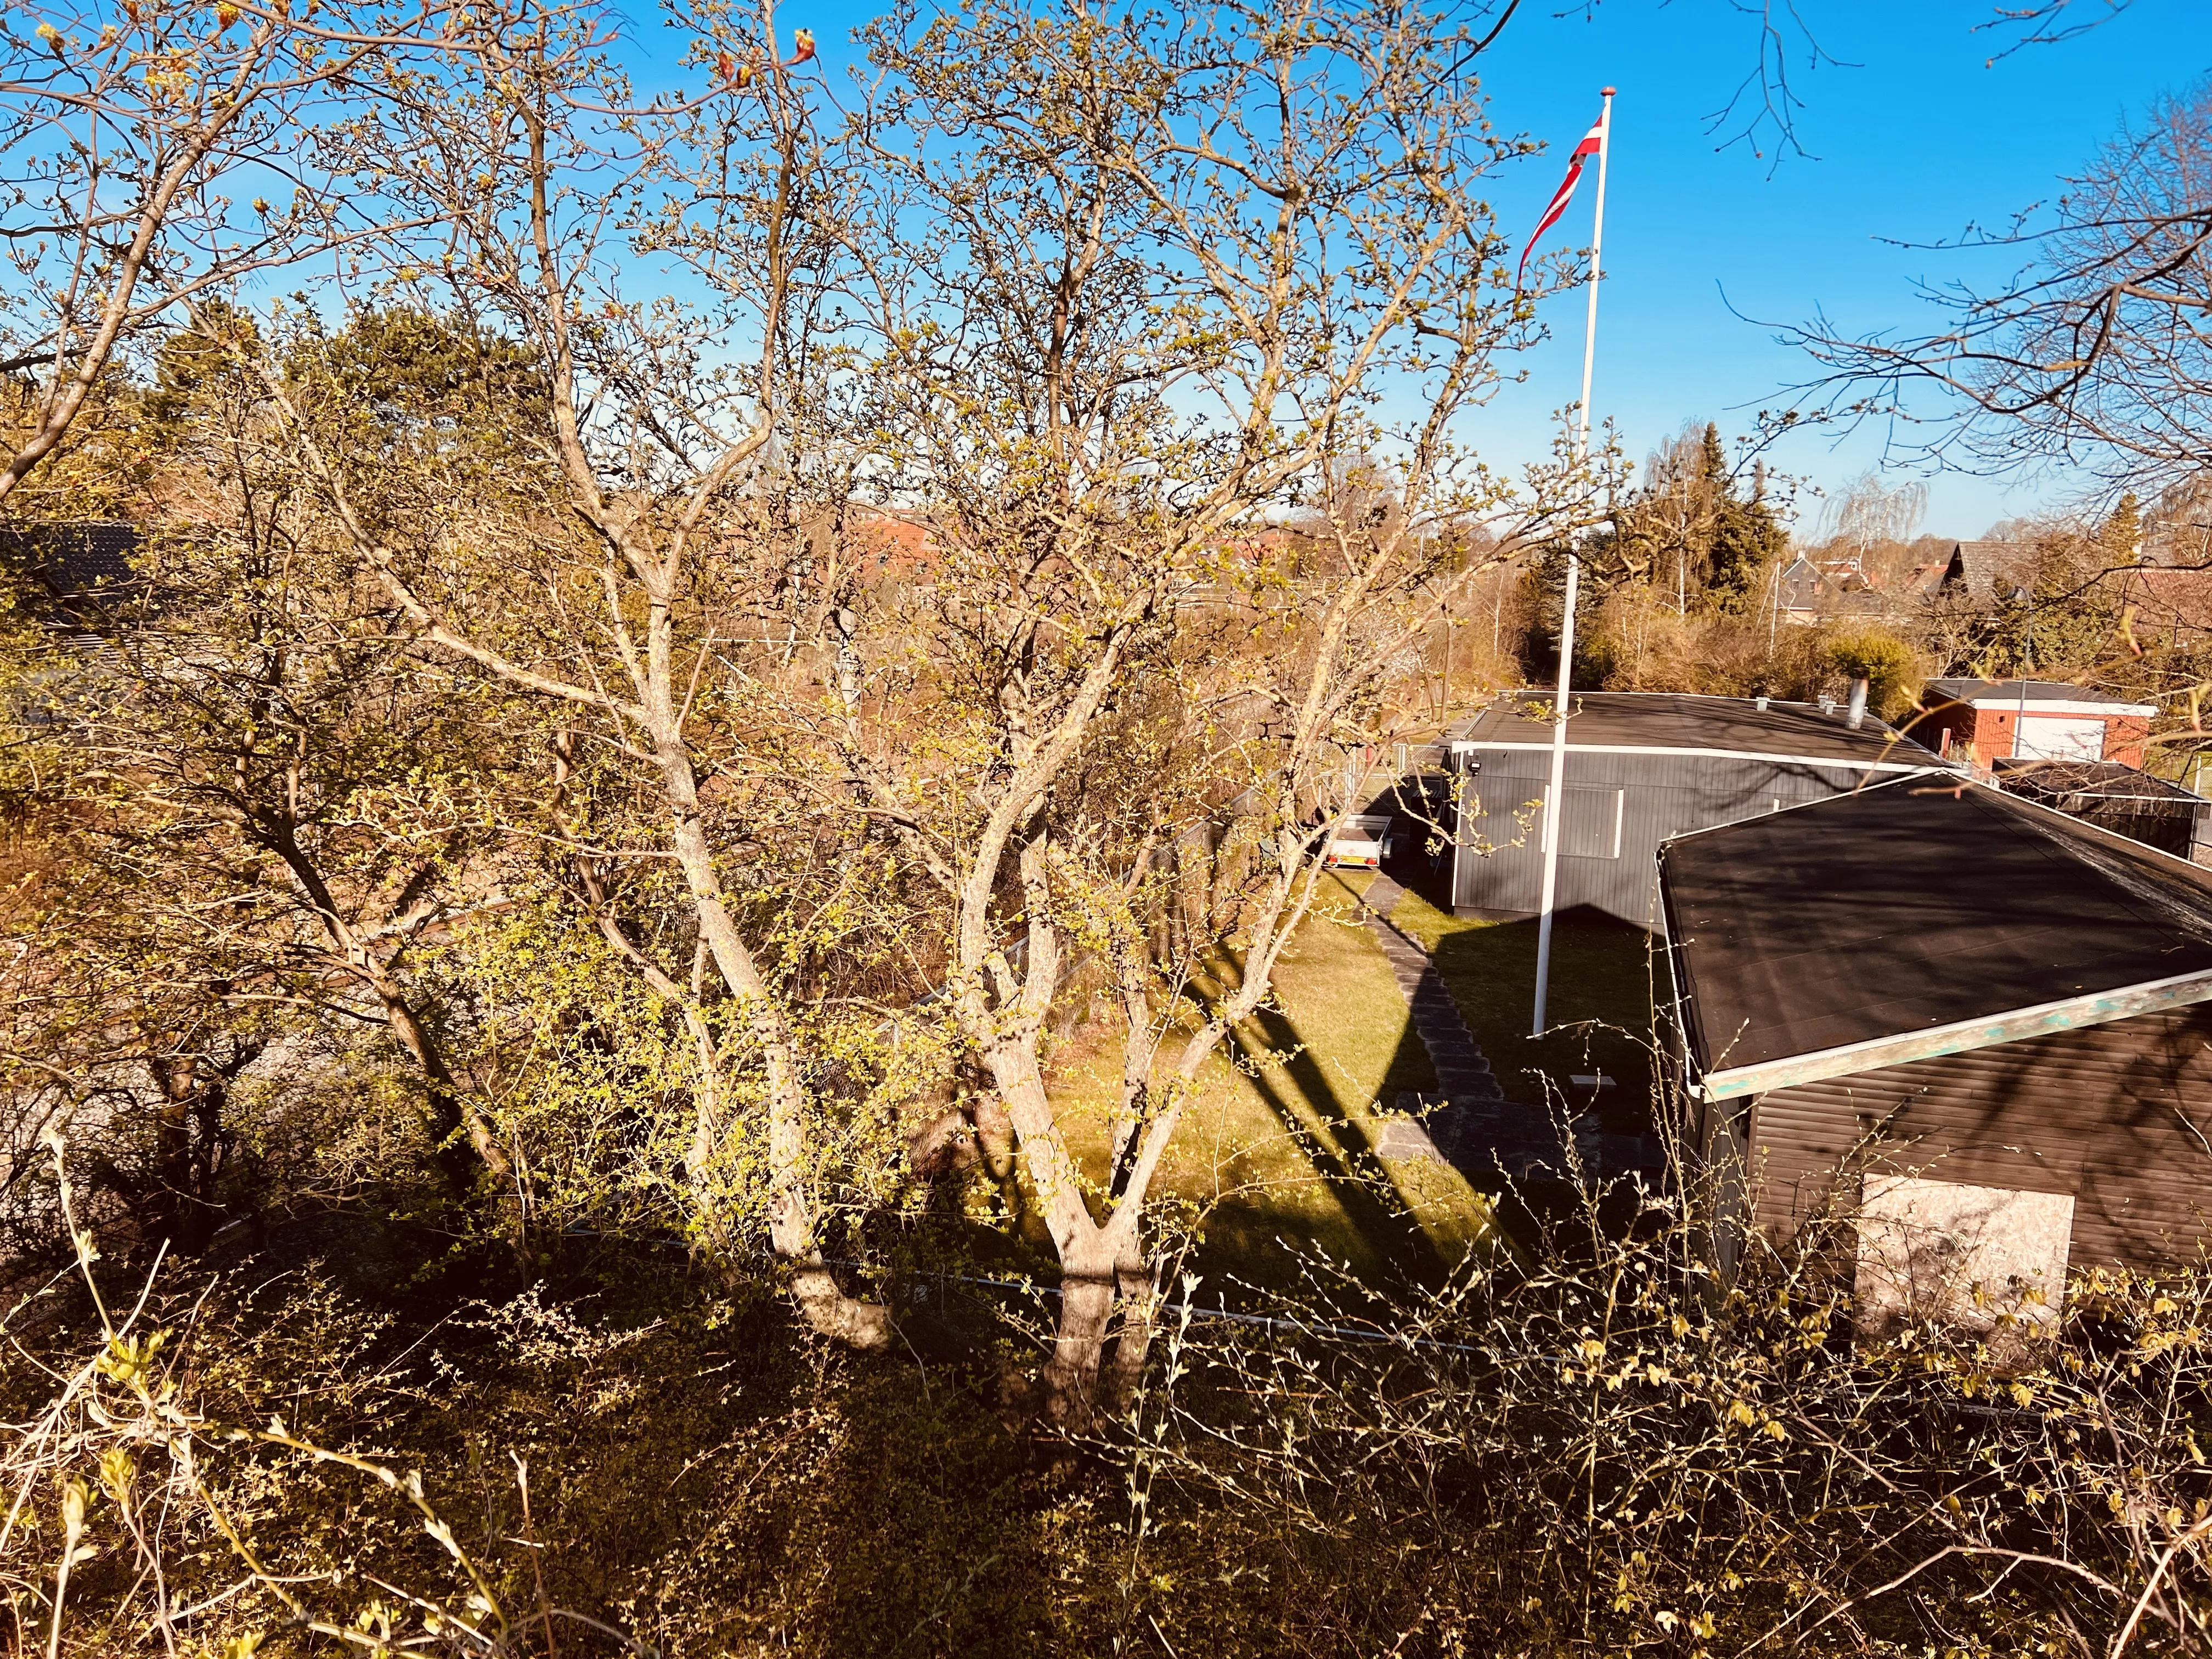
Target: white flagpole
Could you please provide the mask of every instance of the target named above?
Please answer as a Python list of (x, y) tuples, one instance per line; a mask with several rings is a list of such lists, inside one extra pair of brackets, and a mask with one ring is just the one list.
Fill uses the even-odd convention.
[[(1570, 544), (1568, 551), (1550, 775), (1543, 812), (1543, 866), (1535, 984), (1531, 1036), (1540, 1036), (1546, 1029), (1549, 972), (1563, 811), (1569, 701), (1580, 563)], [(1603, 88), (1585, 344), (1576, 449), (1577, 463), (1587, 463), (1605, 198), (1610, 136), (1610, 111), (1615, 88)]]

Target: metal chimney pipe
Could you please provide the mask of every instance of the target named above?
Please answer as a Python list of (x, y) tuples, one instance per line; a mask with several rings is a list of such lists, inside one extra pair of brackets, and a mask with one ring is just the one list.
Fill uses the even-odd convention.
[(1866, 712), (1869, 686), (1869, 677), (1861, 676), (1852, 680), (1845, 721), (1847, 727), (1856, 731), (1863, 726)]

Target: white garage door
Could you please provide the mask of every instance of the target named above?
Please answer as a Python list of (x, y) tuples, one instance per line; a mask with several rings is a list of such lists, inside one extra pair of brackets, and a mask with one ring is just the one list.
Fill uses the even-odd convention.
[(2024, 757), (2060, 760), (2101, 760), (2106, 725), (2099, 718), (2029, 717), (2022, 720), (2016, 753)]

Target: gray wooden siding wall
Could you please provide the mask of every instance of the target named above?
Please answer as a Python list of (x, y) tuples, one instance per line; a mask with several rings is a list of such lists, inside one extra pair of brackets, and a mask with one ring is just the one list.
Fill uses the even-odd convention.
[(1856, 1170), (1865, 1168), (1978, 1186), (2073, 1194), (2075, 1203), (2069, 1261), (2075, 1267), (2118, 1263), (2145, 1267), (2195, 1257), (2212, 1206), (2212, 1006), (2200, 1005), (1776, 1091), (1756, 1099), (1748, 1133), (1755, 1224), (1778, 1242), (1823, 1212), (1844, 1170), (1845, 1205), (1856, 1195)]
[[(1566, 760), (1566, 799), (1558, 898), (1560, 908), (1588, 904), (1640, 927), (1655, 927), (1657, 915), (1656, 852), (1663, 839), (1848, 792), (1869, 776), (1860, 766), (1694, 754), (1571, 750)], [(1480, 766), (1462, 792), (1453, 888), (1453, 908), (1462, 913), (1534, 915), (1540, 904), (1542, 857), (1541, 801), (1549, 777), (1549, 751), (1506, 749), (1471, 751)]]

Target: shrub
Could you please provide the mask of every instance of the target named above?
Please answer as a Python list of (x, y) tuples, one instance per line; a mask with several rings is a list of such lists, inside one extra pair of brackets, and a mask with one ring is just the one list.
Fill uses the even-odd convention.
[(1908, 708), (1917, 694), (1922, 676), (1920, 664), (1913, 650), (1902, 641), (1877, 629), (1863, 628), (1837, 632), (1828, 638), (1822, 652), (1826, 666), (1848, 680), (1866, 679), (1869, 683), (1869, 706), (1880, 718), (1889, 719)]

